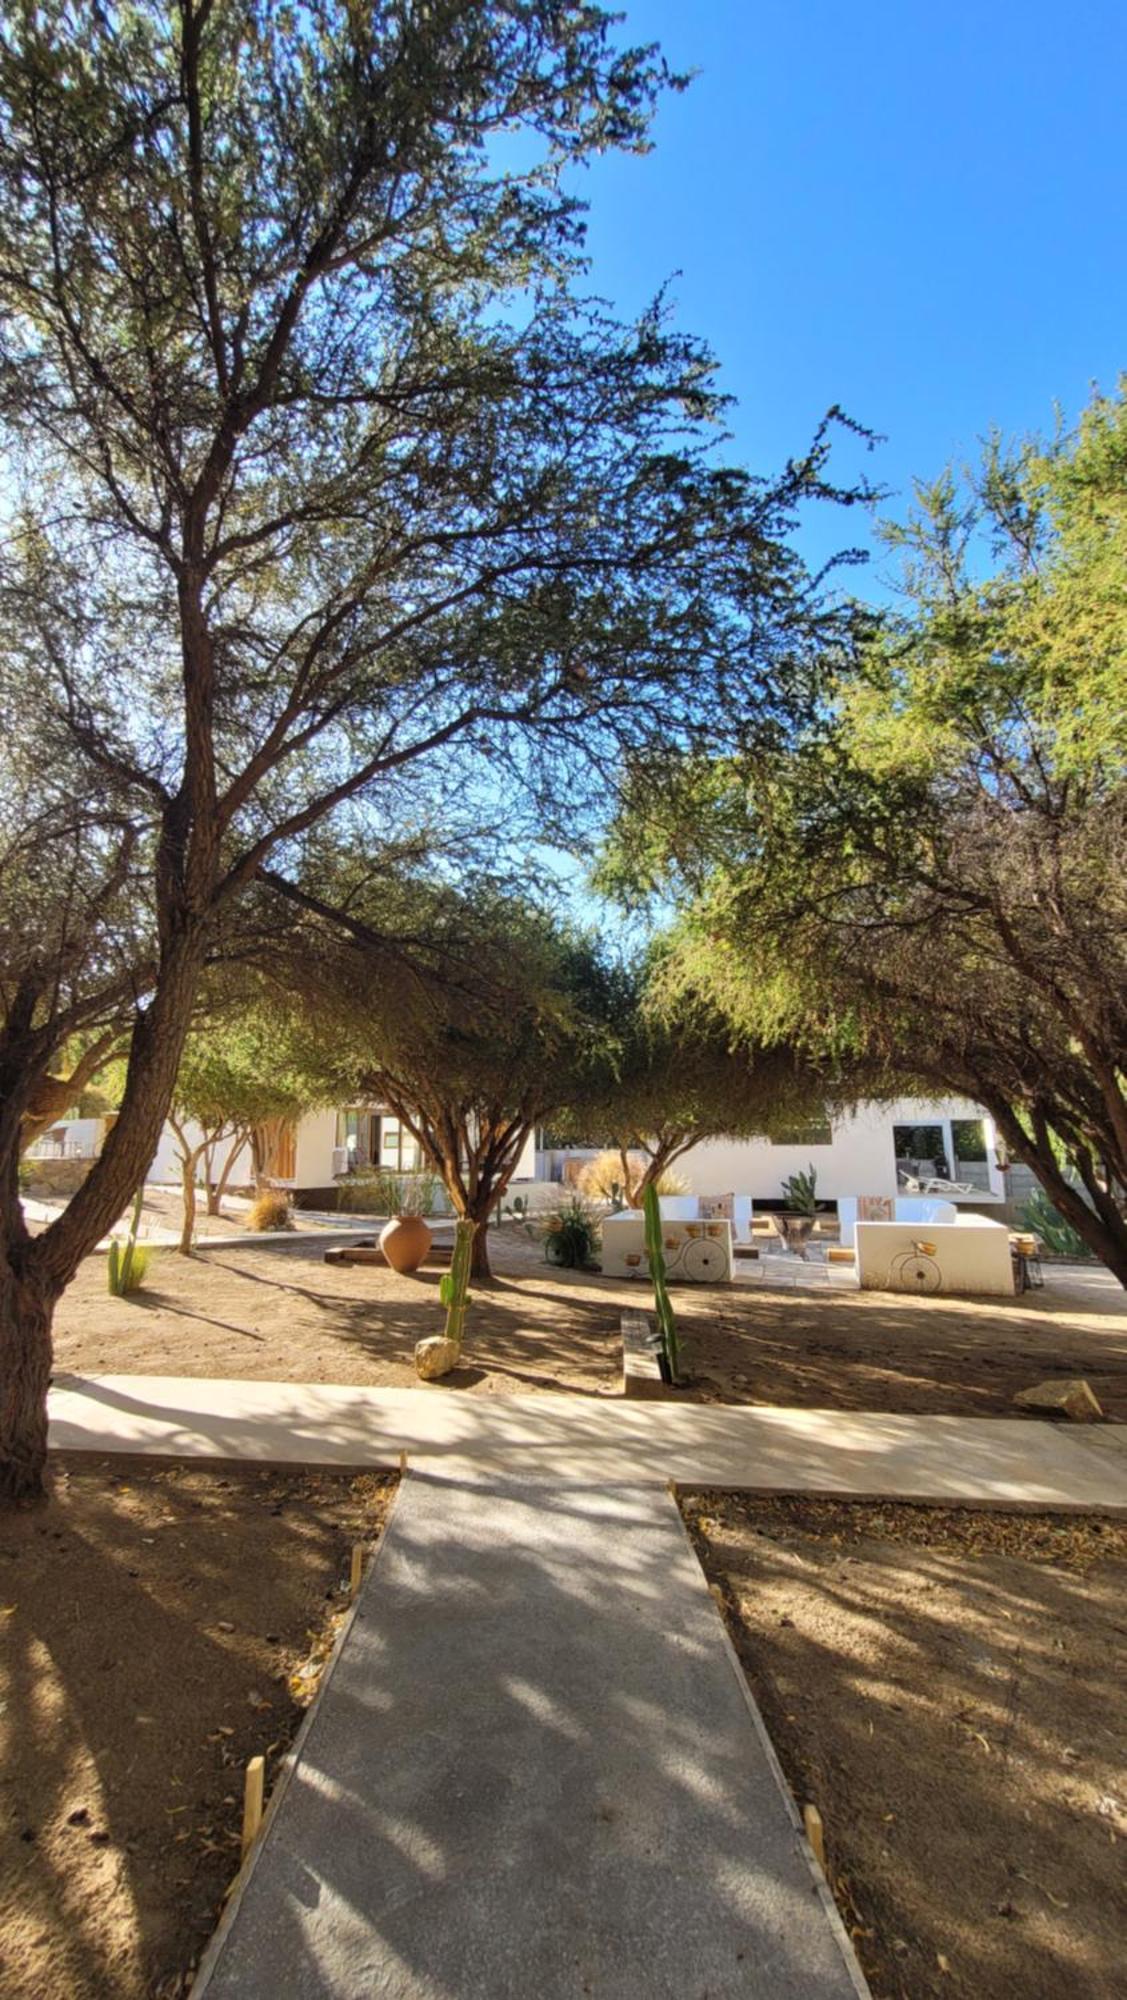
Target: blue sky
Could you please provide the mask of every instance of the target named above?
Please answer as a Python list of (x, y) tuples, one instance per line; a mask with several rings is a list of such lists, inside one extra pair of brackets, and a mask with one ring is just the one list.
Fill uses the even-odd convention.
[[(660, 41), (673, 66), (700, 70), (688, 92), (663, 104), (649, 157), (600, 161), (585, 177), (594, 286), (626, 312), (640, 306), (672, 272), (678, 322), (705, 337), (721, 357), (723, 385), (740, 399), (734, 422), (739, 456), (764, 471), (801, 449), (822, 412), (833, 401), (888, 438), (869, 466), (901, 509), (912, 479), (968, 457), (993, 423), (1010, 433), (1052, 428), (1055, 402), (1075, 418), (1094, 380), (1109, 389), (1127, 363), (1125, 229), (1127, 221), (1127, 9), (1120, 4), (924, 4), (863, 0), (851, 7), (822, 0), (625, 0), (624, 39)], [(815, 561), (858, 534), (862, 522), (822, 519), (807, 524), (802, 543)], [(862, 591), (878, 590), (878, 576), (861, 574)]]

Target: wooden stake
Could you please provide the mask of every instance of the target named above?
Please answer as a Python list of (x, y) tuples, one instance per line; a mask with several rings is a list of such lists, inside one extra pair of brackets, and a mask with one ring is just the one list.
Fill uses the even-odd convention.
[(352, 1546), (351, 1559), (350, 1586), (350, 1599), (355, 1600), (361, 1585), (363, 1574), (364, 1544), (357, 1543)]
[(399, 1456), (399, 1468), (401, 1476), (406, 1474), (408, 1467), (408, 1459), (406, 1451), (401, 1449)]
[(265, 1763), (263, 1756), (259, 1755), (252, 1758), (247, 1764), (245, 1777), (241, 1856), (244, 1863), (259, 1832), (263, 1816)]
[(822, 1817), (817, 1807), (811, 1803), (806, 1803), (803, 1812), (804, 1828), (807, 1840), (821, 1869), (825, 1873), (826, 1868), (824, 1842), (824, 1830)]

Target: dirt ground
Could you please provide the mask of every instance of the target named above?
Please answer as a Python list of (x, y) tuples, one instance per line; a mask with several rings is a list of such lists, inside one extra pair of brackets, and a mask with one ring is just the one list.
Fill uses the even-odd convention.
[[(1014, 1392), (1051, 1376), (1085, 1375), (1108, 1412), (1127, 1420), (1127, 1294), (1104, 1272), (1055, 1266), (1044, 1290), (1010, 1301), (963, 1301), (870, 1294), (680, 1287), (674, 1293), (693, 1385), (682, 1393), (695, 1400), (902, 1412), (1014, 1416)], [(412, 1358), (415, 1341), (441, 1329), (440, 1261), (405, 1279), (383, 1267), (324, 1264), (324, 1242), (293, 1242), (215, 1247), (188, 1260), (167, 1249), (156, 1252), (144, 1292), (119, 1301), (108, 1296), (102, 1258), (88, 1258), (55, 1316), (57, 1373), (156, 1373), (405, 1386), (417, 1384)], [(489, 1233), (495, 1279), (473, 1292), (464, 1365), (433, 1392), (512, 1393), (560, 1389), (579, 1394), (618, 1394), (620, 1385), (619, 1315), (626, 1302), (647, 1302), (645, 1288), (583, 1272), (553, 1270), (522, 1230), (509, 1226)]]
[(901, 1297), (885, 1293), (757, 1292), (749, 1299), (734, 1290), (713, 1294), (713, 1313), (694, 1314), (689, 1326), (688, 1359), (694, 1400), (906, 1413), (1021, 1416), (1011, 1403), (1015, 1392), (1044, 1380), (1085, 1376), (1107, 1414), (1127, 1422), (1127, 1295), (1107, 1271), (1081, 1266), (1046, 1266), (1045, 1288), (1008, 1300)]
[(169, 2000), (184, 1993), (238, 1867), (244, 1767), (251, 1755), (266, 1753), (268, 1788), (310, 1696), (344, 1603), (351, 1545), (378, 1536), (396, 1483), (385, 1478), (273, 1472), (62, 1456), (54, 1460), (55, 1491), (48, 1505), (0, 1519), (0, 1989), (7, 2000)]
[(730, 1630), (797, 1802), (817, 1804), (825, 1822), (828, 1874), (877, 2000), (1122, 2000), (1127, 1952), (1127, 1750), (1122, 1663), (1127, 1632), (1127, 1525), (1110, 1521), (704, 1494), (681, 1496), (706, 1572), (721, 1591)]

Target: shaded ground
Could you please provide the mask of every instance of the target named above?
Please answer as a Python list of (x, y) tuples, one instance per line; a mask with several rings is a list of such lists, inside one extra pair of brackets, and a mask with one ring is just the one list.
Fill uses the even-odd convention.
[[(1014, 1415), (1014, 1392), (1052, 1375), (1088, 1377), (1108, 1412), (1127, 1419), (1127, 1296), (1107, 1273), (1053, 1266), (1045, 1290), (1011, 1301), (894, 1298), (890, 1295), (679, 1287), (674, 1295), (694, 1385), (685, 1393), (692, 1400), (915, 1413)], [(218, 1247), (187, 1261), (169, 1250), (156, 1252), (144, 1293), (119, 1301), (107, 1296), (103, 1259), (88, 1259), (57, 1310), (57, 1371), (159, 1373), (413, 1386), (415, 1341), (442, 1328), (439, 1262), (406, 1279), (381, 1266), (326, 1266), (321, 1244), (294, 1242)], [(464, 1367), (434, 1389), (501, 1393), (560, 1388), (582, 1394), (617, 1394), (620, 1382), (619, 1317), (624, 1303), (648, 1304), (648, 1289), (589, 1273), (552, 1270), (523, 1231), (509, 1227), (489, 1234), (495, 1280), (473, 1292)]]
[(1127, 1840), (1127, 1775), (1123, 1674), (1127, 1525), (1106, 1521), (701, 1493), (682, 1496), (686, 1517), (797, 1801), (816, 1803), (825, 1821), (829, 1877), (878, 2000), (1061, 2000), (1113, 2000), (1122, 1995), (1127, 1933), (1123, 1859)]
[(250, 1755), (268, 1753), (268, 1787), (312, 1690), (348, 1577), (351, 1544), (378, 1535), (396, 1482), (385, 1478), (247, 1471), (71, 1457), (53, 1460), (57, 1485), (49, 1505), (0, 1519), (0, 1989), (7, 2000), (166, 2000), (183, 1993), (238, 1866), (244, 1768)]
[(1090, 1267), (1048, 1265), (1045, 1288), (1008, 1300), (905, 1297), (873, 1292), (834, 1294), (756, 1291), (753, 1305), (736, 1290), (713, 1295), (713, 1313), (691, 1317), (687, 1364), (696, 1379), (689, 1393), (696, 1400), (903, 1413), (1018, 1416), (1011, 1402), (1016, 1392), (1044, 1379), (1086, 1376), (1106, 1413), (1127, 1421), (1127, 1295), (1108, 1272)]
[[(162, 1251), (154, 1258), (144, 1292), (121, 1301), (108, 1297), (101, 1260), (88, 1259), (60, 1306), (55, 1324), (58, 1372), (136, 1372), (418, 1387), (412, 1354), (417, 1340), (442, 1331), (444, 1315), (437, 1290), (448, 1256), (405, 1278), (382, 1266), (326, 1265), (322, 1245), (296, 1242), (209, 1249), (188, 1260)], [(465, 1365), (434, 1390), (515, 1393), (560, 1388), (580, 1393), (617, 1392), (621, 1378), (617, 1309), (584, 1274), (550, 1271), (533, 1245), (509, 1232), (491, 1285), (475, 1289), (469, 1316)]]

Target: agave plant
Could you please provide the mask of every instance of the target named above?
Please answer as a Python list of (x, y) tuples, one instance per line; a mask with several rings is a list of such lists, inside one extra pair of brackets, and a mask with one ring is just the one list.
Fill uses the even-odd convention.
[(800, 1171), (782, 1181), (781, 1185), (787, 1209), (793, 1213), (813, 1217), (818, 1211), (816, 1189), (817, 1173), (812, 1163), (806, 1172)]

